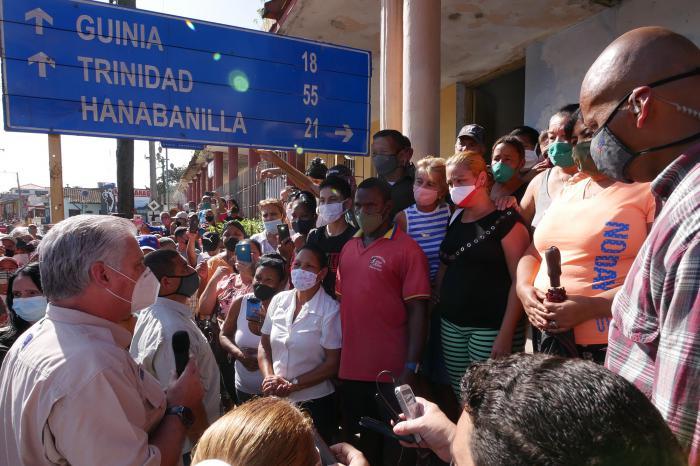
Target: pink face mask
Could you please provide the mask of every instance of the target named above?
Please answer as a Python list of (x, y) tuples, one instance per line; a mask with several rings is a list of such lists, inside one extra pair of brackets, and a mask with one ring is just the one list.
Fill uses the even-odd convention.
[(435, 190), (427, 188), (414, 186), (413, 191), (415, 200), (417, 205), (422, 206), (428, 206), (432, 204), (437, 200), (438, 196), (438, 192)]

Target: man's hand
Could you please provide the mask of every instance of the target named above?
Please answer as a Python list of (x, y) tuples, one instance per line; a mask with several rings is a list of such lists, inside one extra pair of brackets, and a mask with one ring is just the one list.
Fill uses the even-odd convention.
[(347, 443), (339, 443), (329, 447), (335, 456), (339, 463), (338, 466), (370, 466), (368, 462), (362, 453), (351, 445)]
[(416, 399), (421, 415), (415, 419), (402, 421), (396, 424), (393, 429), (397, 435), (406, 435), (419, 434), (422, 439), (420, 445), (409, 443), (401, 442), (402, 446), (413, 448), (428, 448), (434, 452), (442, 461), (449, 462), (451, 458), (450, 450), (450, 446), (455, 433), (456, 427), (435, 404), (428, 401), (420, 397), (416, 397)]
[(204, 389), (200, 377), (196, 363), (194, 359), (190, 359), (182, 375), (169, 386), (166, 393), (167, 404), (170, 406), (177, 406), (181, 405), (194, 410), (202, 401), (204, 394)]

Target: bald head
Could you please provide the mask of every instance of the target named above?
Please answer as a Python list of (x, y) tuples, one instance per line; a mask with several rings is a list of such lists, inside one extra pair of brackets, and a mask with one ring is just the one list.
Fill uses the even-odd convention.
[[(700, 49), (689, 39), (670, 30), (658, 27), (644, 27), (629, 31), (616, 39), (602, 52), (588, 71), (582, 83), (580, 98), (582, 118), (588, 128), (594, 131), (607, 123), (608, 128), (632, 155), (645, 150), (644, 155), (634, 156), (624, 167), (626, 180), (650, 181), (687, 147), (688, 143), (676, 144), (699, 131), (700, 121), (678, 111), (675, 103), (695, 109), (700, 108), (700, 93), (690, 91), (700, 86), (700, 74), (673, 79), (668, 79), (700, 69)], [(649, 85), (665, 79), (670, 81), (650, 87)], [(667, 145), (671, 147), (658, 150), (654, 148)], [(612, 114), (619, 102), (618, 111)], [(620, 103), (627, 96), (627, 101)]]

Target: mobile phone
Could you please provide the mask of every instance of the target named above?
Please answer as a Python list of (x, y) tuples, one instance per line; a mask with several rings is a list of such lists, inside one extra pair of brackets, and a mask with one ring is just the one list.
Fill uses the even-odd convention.
[(386, 437), (391, 438), (398, 441), (402, 441), (408, 443), (417, 443), (412, 435), (403, 436), (395, 434), (391, 428), (386, 424), (382, 422), (372, 418), (368, 417), (361, 417), (359, 422), (360, 426), (373, 431), (382, 435)]
[(338, 462), (333, 453), (325, 442), (315, 428), (313, 430), (314, 442), (320, 456), (322, 466), (331, 466), (337, 464)]
[(194, 233), (198, 232), (199, 223), (199, 219), (196, 213), (191, 213), (188, 220), (189, 222), (189, 231), (190, 233)]
[(235, 249), (235, 254), (238, 261), (246, 263), (252, 263), (252, 256), (251, 252), (250, 245), (245, 243), (237, 243)]
[[(401, 409), (407, 420), (411, 420), (418, 417), (423, 413), (420, 413), (420, 408), (417, 402), (414, 394), (410, 386), (405, 384), (395, 388), (395, 395)], [(420, 443), (421, 439), (419, 434), (413, 434), (416, 443)]]
[(257, 323), (263, 323), (262, 317), (260, 313), (261, 307), (261, 301), (257, 298), (248, 298), (247, 302), (246, 311), (246, 320)]
[(290, 234), (288, 225), (286, 224), (279, 224), (281, 225), (277, 225), (278, 236), (278, 240), (280, 244), (285, 240), (290, 238)]

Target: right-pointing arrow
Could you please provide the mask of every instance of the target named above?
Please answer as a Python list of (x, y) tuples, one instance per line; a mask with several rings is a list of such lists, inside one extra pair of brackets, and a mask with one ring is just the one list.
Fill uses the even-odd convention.
[(25, 21), (35, 20), (35, 33), (38, 35), (43, 35), (43, 21), (53, 26), (53, 18), (49, 15), (41, 8), (36, 8), (25, 13)]
[(352, 137), (354, 133), (353, 132), (349, 125), (345, 124), (343, 124), (344, 129), (339, 129), (335, 130), (335, 135), (340, 136), (344, 136), (343, 143), (347, 143)]
[(47, 76), (47, 72), (46, 65), (48, 65), (55, 69), (56, 66), (54, 61), (43, 52), (40, 52), (28, 58), (28, 65), (37, 64), (38, 68), (38, 73), (39, 77), (46, 78)]

